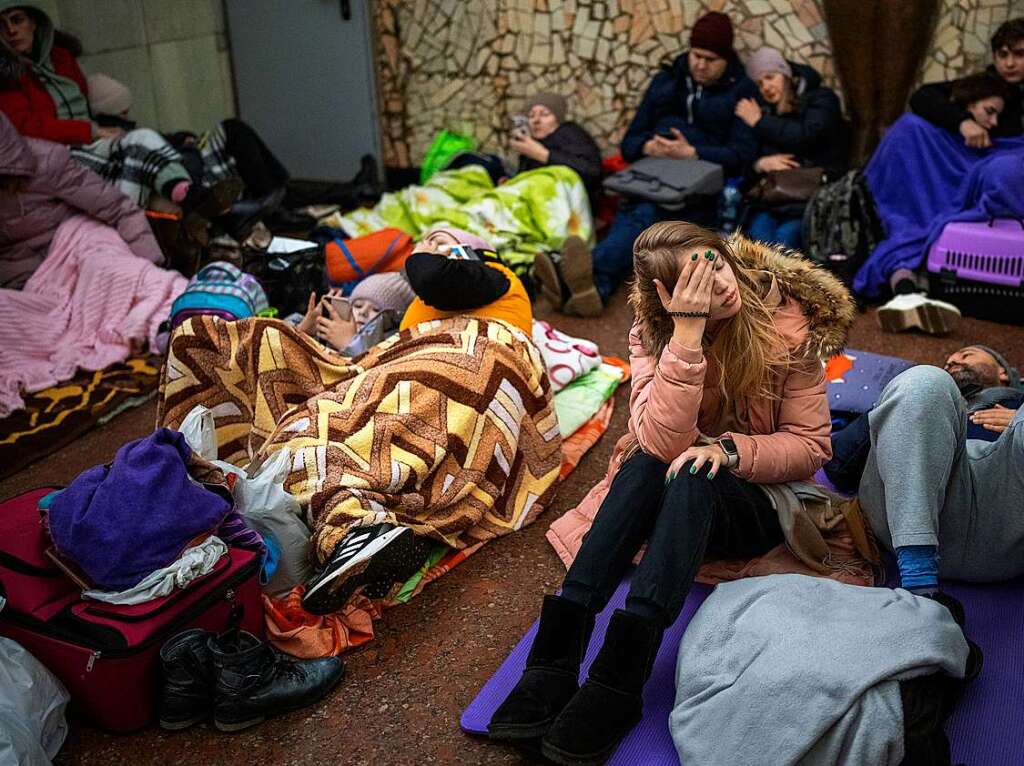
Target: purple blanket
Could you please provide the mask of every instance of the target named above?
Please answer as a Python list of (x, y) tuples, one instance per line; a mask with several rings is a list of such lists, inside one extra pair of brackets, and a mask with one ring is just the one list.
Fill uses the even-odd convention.
[(865, 170), (866, 179), (888, 236), (873, 252), (857, 273), (853, 286), (856, 292), (868, 297), (877, 297), (884, 291), (890, 275), (899, 268), (915, 269), (920, 267), (930, 245), (939, 235), (946, 224), (953, 221), (979, 221), (997, 217), (1024, 217), (1024, 138), (998, 139), (989, 151), (966, 148), (963, 139), (908, 113), (890, 127)]

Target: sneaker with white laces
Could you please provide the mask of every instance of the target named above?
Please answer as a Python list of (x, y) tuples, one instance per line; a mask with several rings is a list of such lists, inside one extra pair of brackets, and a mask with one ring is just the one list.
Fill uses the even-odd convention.
[(325, 568), (308, 582), (302, 601), (302, 608), (313, 614), (329, 614), (342, 608), (359, 587), (385, 583), (390, 586), (396, 582), (403, 582), (423, 564), (422, 559), (418, 560), (414, 534), (410, 528), (383, 523), (370, 526), (354, 528), (339, 542)]
[(898, 332), (914, 328), (930, 334), (943, 334), (952, 330), (961, 318), (961, 311), (954, 305), (930, 298), (922, 293), (898, 295), (877, 310), (878, 325), (884, 330), (890, 332)]

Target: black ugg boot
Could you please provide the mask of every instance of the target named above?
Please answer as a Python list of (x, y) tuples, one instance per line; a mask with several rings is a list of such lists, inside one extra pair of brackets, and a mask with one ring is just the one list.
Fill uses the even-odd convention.
[(212, 711), (214, 681), (211, 660), (207, 645), (210, 633), (199, 628), (180, 633), (168, 640), (160, 650), (163, 673), (163, 680), (158, 701), (159, 725), (166, 730), (181, 730), (208, 719)]
[(548, 759), (563, 766), (590, 766), (604, 763), (613, 753), (624, 736), (640, 721), (642, 712), (642, 689), (650, 675), (665, 628), (651, 620), (623, 610), (615, 610), (606, 632), (603, 646), (591, 666), (587, 680), (562, 711), (543, 738), (542, 753)]
[(295, 710), (317, 702), (327, 695), (344, 675), (344, 665), (340, 658), (334, 657), (320, 659), (300, 660), (285, 656), (246, 631), (232, 631), (224, 635), (211, 637), (208, 644), (216, 674), (216, 690), (213, 715), (215, 726), (222, 731), (237, 731), (260, 723), (267, 717)]
[(580, 665), (588, 647), (594, 624), (594, 616), (586, 607), (559, 596), (548, 595), (544, 599), (539, 626), (522, 677), (512, 691), (493, 715), (488, 726), (489, 737), (498, 740), (518, 742), (538, 739), (544, 735), (562, 709), (578, 690)]

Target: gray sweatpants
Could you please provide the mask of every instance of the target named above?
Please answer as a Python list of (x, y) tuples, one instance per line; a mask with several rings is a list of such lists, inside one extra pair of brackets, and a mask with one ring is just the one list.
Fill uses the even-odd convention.
[(938, 545), (940, 576), (971, 581), (1001, 581), (1024, 574), (1024, 408), (1020, 409), (1008, 429), (994, 442), (966, 439), (967, 419), (965, 403), (951, 377), (942, 369), (917, 365), (891, 380), (869, 417), (872, 446), (859, 487), (860, 503), (880, 542), (891, 548), (913, 545)]

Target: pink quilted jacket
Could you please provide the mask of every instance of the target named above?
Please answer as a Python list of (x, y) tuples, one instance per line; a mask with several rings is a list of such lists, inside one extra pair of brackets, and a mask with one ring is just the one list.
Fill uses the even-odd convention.
[(85, 214), (116, 229), (134, 254), (160, 265), (163, 257), (142, 210), (116, 188), (72, 159), (66, 147), (44, 140), (23, 138), (4, 115), (0, 112), (0, 176), (16, 176), (28, 179), (25, 188), (14, 194), (0, 193), (0, 287), (20, 289), (46, 256), (53, 235), (61, 223), (75, 214)]

